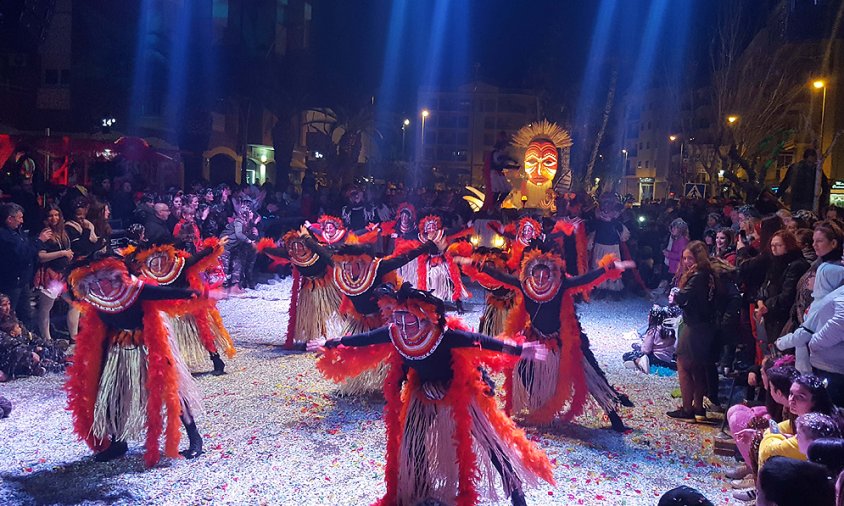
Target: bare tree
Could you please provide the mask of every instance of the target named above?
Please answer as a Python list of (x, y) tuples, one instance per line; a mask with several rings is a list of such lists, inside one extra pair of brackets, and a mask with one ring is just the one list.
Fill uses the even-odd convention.
[(585, 173), (583, 183), (583, 188), (592, 188), (592, 176), (598, 157), (598, 152), (604, 137), (609, 119), (614, 105), (618, 78), (618, 73), (617, 69), (613, 69), (609, 88), (605, 104), (602, 115), (601, 125), (596, 135), (588, 164)]
[[(809, 77), (818, 62), (812, 45), (786, 43), (781, 36), (779, 22), (785, 15), (786, 2), (780, 2), (763, 27), (754, 33), (748, 33), (746, 28), (753, 2), (740, 0), (725, 3), (718, 22), (718, 30), (711, 54), (713, 69), (713, 104), (711, 121), (715, 125), (714, 140), (719, 162), (711, 165), (713, 170), (724, 170), (724, 177), (741, 187), (751, 197), (763, 191), (768, 169), (773, 166), (779, 153), (799, 139), (798, 116), (800, 101), (806, 96)], [(725, 152), (724, 145), (732, 147)]]

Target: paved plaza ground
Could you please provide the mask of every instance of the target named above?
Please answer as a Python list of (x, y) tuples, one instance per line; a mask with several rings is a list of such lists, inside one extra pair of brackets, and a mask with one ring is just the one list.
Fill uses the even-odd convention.
[[(222, 314), (240, 352), (229, 361), (226, 376), (198, 375), (197, 382), (204, 395), (205, 414), (197, 419), (207, 453), (195, 461), (164, 459), (155, 469), (143, 469), (141, 442), (133, 442), (128, 457), (111, 463), (95, 463), (88, 448), (73, 435), (60, 375), (21, 379), (0, 385), (0, 394), (10, 399), (15, 407), (9, 419), (0, 420), (0, 504), (218, 504), (369, 505), (383, 494), (384, 434), (381, 419), (382, 399), (344, 399), (334, 396), (335, 386), (317, 374), (312, 354), (286, 352), (278, 346), (283, 341), (291, 282), (286, 280), (220, 302)], [(735, 504), (719, 474), (727, 463), (711, 452), (717, 429), (669, 419), (663, 414), (678, 402), (669, 397), (677, 379), (645, 375), (623, 368), (620, 355), (630, 349), (629, 331), (645, 324), (649, 303), (641, 298), (618, 302), (598, 301), (578, 306), (596, 354), (611, 382), (627, 393), (638, 407), (625, 410), (623, 417), (632, 430), (625, 434), (616, 434), (594, 406), (574, 424), (527, 432), (547, 453), (555, 467), (556, 486), (547, 485), (526, 492), (529, 505), (655, 505), (661, 493), (682, 483), (702, 490), (715, 504)], [(475, 327), (483, 305), (478, 293), (467, 305), (466, 322)]]

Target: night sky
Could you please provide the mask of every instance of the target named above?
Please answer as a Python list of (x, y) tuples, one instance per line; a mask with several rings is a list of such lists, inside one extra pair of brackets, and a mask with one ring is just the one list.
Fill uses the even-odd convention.
[[(324, 94), (338, 100), (363, 100), (372, 95), (381, 96), (382, 82), (396, 83), (396, 108), (413, 109), (418, 86), (432, 84), (446, 88), (477, 79), (508, 88), (551, 88), (553, 92), (571, 101), (579, 95), (590, 54), (597, 19), (604, 5), (614, 4), (616, 11), (609, 24), (607, 50), (598, 63), (603, 77), (611, 64), (619, 69), (621, 84), (631, 82), (636, 74), (662, 75), (671, 72), (700, 74), (709, 70), (708, 46), (714, 32), (717, 0), (533, 0), (527, 3), (508, 0), (432, 0), (408, 2), (399, 42), (390, 40), (390, 16), (397, 2), (386, 0), (316, 0), (314, 11), (314, 39), (318, 70), (325, 78)], [(635, 66), (644, 47), (648, 22), (659, 8), (664, 9), (664, 19), (658, 31), (652, 35), (656, 53), (652, 68), (642, 71)], [(399, 60), (390, 66), (387, 56), (390, 45), (398, 47)], [(437, 30), (436, 11), (439, 5), (446, 14), (442, 30)], [(432, 57), (439, 40), (442, 47), (438, 58)]]

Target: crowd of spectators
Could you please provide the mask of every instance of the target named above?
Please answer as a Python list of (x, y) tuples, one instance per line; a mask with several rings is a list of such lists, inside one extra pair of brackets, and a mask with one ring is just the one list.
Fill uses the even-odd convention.
[[(844, 404), (844, 212), (831, 205), (819, 216), (807, 210), (788, 211), (771, 193), (751, 204), (727, 199), (665, 200), (635, 204), (613, 195), (594, 198), (579, 192), (557, 202), (557, 216), (583, 221), (602, 249), (611, 247), (639, 267), (624, 276), (622, 285), (607, 292), (613, 297), (645, 296), (663, 304), (651, 312), (651, 331), (628, 359), (647, 374), (656, 363), (677, 370), (682, 405), (667, 416), (709, 424), (715, 412), (724, 412), (743, 464), (730, 472), (738, 498), (788, 504), (789, 494), (822, 475), (837, 478), (842, 461), (842, 416), (837, 406)], [(26, 184), (2, 189), (0, 211), (0, 324), (0, 382), (19, 375), (36, 375), (63, 367), (65, 350), (73, 341), (80, 319), (64, 286), (68, 267), (90, 255), (112, 251), (128, 242), (143, 245), (172, 244), (193, 254), (208, 237), (226, 238), (223, 258), (224, 286), (234, 291), (255, 287), (256, 258), (253, 246), (262, 236), (278, 238), (286, 231), (325, 213), (341, 217), (350, 230), (361, 230), (374, 223), (394, 219), (398, 205), (408, 201), (423, 213), (436, 212), (448, 227), (464, 225), (474, 216), (458, 190), (408, 189), (398, 185), (326, 189), (308, 173), (299, 186), (190, 183), (187, 188), (154, 192), (128, 181), (96, 180), (92, 185), (57, 188), (37, 195)], [(719, 389), (725, 378), (747, 388), (745, 398), (737, 403)], [(798, 471), (806, 480), (788, 489)], [(812, 486), (813, 493), (821, 495), (826, 488)]]

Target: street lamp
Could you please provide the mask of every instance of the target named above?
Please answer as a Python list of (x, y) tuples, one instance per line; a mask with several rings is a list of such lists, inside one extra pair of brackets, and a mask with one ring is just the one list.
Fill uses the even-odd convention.
[[(679, 163), (679, 167), (681, 175), (684, 185), (686, 182), (686, 176), (683, 171), (683, 160), (684, 144), (686, 143), (682, 139), (680, 143)], [(679, 136), (673, 134), (669, 136), (669, 140), (672, 144), (679, 139)]]
[(627, 149), (626, 149), (622, 149), (621, 151), (623, 155), (623, 174), (626, 175), (627, 173), (628, 151)]
[(401, 152), (402, 154), (402, 158), (404, 158), (405, 154), (405, 144), (406, 130), (407, 128), (410, 124), (410, 120), (406, 118), (405, 118), (402, 123), (401, 129), (402, 133), (402, 148)]
[(420, 149), (421, 151), (420, 156), (420, 160), (424, 160), (424, 143), (425, 123), (427, 118), (429, 117), (430, 113), (426, 108), (421, 111), (421, 119), (422, 117), (421, 126), (421, 142)]
[(814, 207), (815, 212), (820, 210), (821, 183), (823, 173), (822, 168), (824, 160), (823, 144), (824, 136), (825, 109), (827, 90), (825, 81), (821, 80), (814, 80), (812, 86), (817, 90), (822, 90), (822, 103), (821, 118), (820, 139), (818, 143), (818, 150), (819, 154), (815, 176)]
[(726, 117), (728, 124), (732, 125), (732, 124), (736, 123), (739, 119), (739, 117), (735, 115), (730, 115)]

